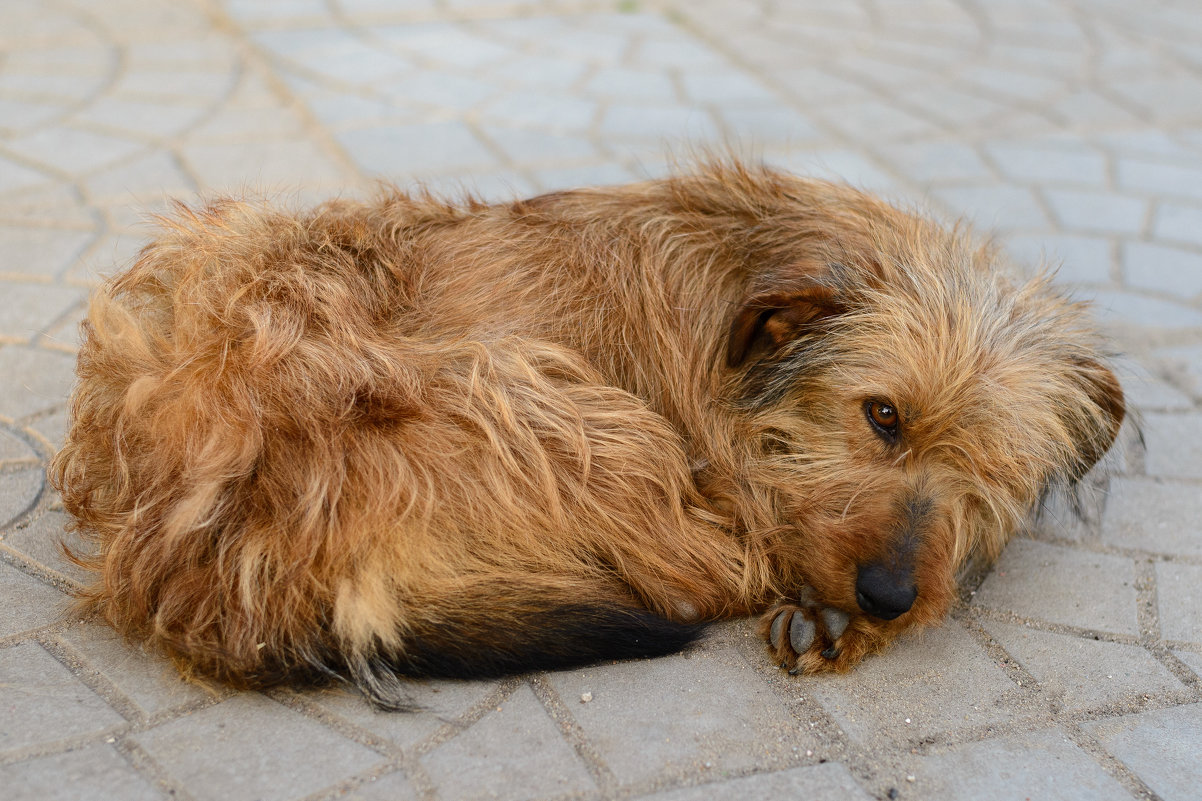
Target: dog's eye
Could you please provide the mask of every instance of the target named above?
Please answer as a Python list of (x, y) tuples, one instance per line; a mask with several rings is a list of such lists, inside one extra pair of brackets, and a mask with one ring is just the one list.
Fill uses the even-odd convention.
[(880, 401), (868, 401), (865, 405), (866, 416), (875, 429), (890, 442), (898, 436), (899, 416), (895, 407), (891, 403)]

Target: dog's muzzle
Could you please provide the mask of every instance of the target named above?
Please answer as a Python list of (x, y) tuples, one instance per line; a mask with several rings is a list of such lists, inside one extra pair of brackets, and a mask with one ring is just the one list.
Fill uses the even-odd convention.
[(885, 620), (892, 620), (909, 611), (917, 597), (917, 588), (909, 571), (903, 570), (891, 570), (882, 563), (873, 563), (860, 567), (856, 583), (856, 599), (859, 606), (866, 614)]

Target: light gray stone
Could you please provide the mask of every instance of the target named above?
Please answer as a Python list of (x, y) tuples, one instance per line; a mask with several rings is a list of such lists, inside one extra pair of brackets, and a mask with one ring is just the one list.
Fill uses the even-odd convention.
[(1103, 541), (1113, 545), (1164, 554), (1202, 557), (1202, 492), (1195, 483), (1134, 477), (1113, 477), (1111, 481), (1108, 501), (1101, 528)]
[(522, 799), (592, 791), (596, 788), (588, 772), (528, 686), (522, 684), (508, 700), (469, 729), (423, 758), (422, 762), (437, 787), (440, 797), (472, 801), (476, 799)]
[(128, 99), (109, 96), (90, 104), (72, 117), (72, 122), (85, 126), (95, 126), (120, 132), (133, 139), (164, 138), (180, 134), (209, 113), (210, 109), (201, 103), (164, 103), (160, 101)]
[(1189, 298), (1202, 293), (1202, 254), (1178, 248), (1140, 242), (1127, 242), (1123, 248), (1123, 263), (1126, 279), (1132, 286), (1156, 290), (1179, 297)]
[(1183, 304), (1160, 300), (1129, 292), (1107, 291), (1090, 291), (1085, 297), (1092, 300), (1098, 317), (1104, 323), (1118, 323), (1131, 326), (1170, 329), (1202, 326), (1202, 312)]
[(0, 561), (0, 611), (0, 637), (15, 635), (57, 622), (65, 609), (67, 598), (60, 591)]
[(937, 188), (931, 193), (957, 214), (962, 215), (983, 228), (1013, 230), (1033, 229), (1044, 230), (1049, 223), (1032, 192), (1025, 188), (1010, 186), (980, 185), (982, 186)]
[(21, 381), (0, 381), (0, 413), (15, 418), (21, 418), (66, 402), (74, 380), (75, 356), (52, 351), (15, 346), (0, 347), (0, 376), (21, 376)]
[(124, 72), (112, 90), (113, 96), (119, 99), (150, 100), (173, 102), (183, 98), (188, 105), (204, 100), (215, 100), (223, 96), (231, 87), (236, 73), (226, 68), (206, 70), (186, 69), (164, 69), (159, 66)]
[(199, 684), (186, 682), (168, 659), (160, 655), (153, 655), (127, 642), (115, 631), (108, 626), (94, 623), (80, 623), (59, 635), (86, 659), (88, 668), (101, 675), (132, 699), (142, 713), (148, 716), (189, 703), (212, 697)]
[(1117, 178), (1119, 187), (1123, 189), (1143, 192), (1159, 197), (1187, 197), (1195, 199), (1202, 199), (1202, 168), (1196, 160), (1193, 164), (1184, 164), (1179, 161), (1173, 162), (1165, 162), (1130, 158), (1119, 158), (1117, 165)]
[(1002, 723), (1014, 716), (1012, 696), (1019, 692), (960, 624), (950, 619), (942, 627), (903, 637), (883, 654), (868, 658), (850, 674), (834, 676), (816, 676), (806, 682), (805, 688), (854, 741), (867, 744), (905, 743), (963, 728)]
[(241, 694), (215, 705), (132, 736), (135, 741), (198, 801), (282, 801), (314, 793), (383, 761), (382, 756), (279, 704), (258, 694)]
[(897, 183), (891, 176), (864, 155), (850, 150), (813, 150), (806, 148), (780, 157), (774, 157), (769, 160), (801, 175), (845, 183), (869, 191), (896, 191)]
[(670, 76), (658, 71), (645, 69), (640, 70), (621, 67), (614, 67), (597, 70), (586, 84), (586, 90), (591, 94), (609, 96), (628, 101), (658, 101), (675, 103), (679, 99)]
[(1143, 230), (1147, 209), (1147, 201), (1141, 198), (1126, 196), (1105, 192), (1081, 191), (1062, 189), (1046, 189), (1045, 194), (1055, 215), (1064, 226), (1075, 230), (1093, 232), (1135, 234)]
[(81, 289), (50, 284), (7, 281), (2, 285), (5, 296), (4, 303), (0, 305), (0, 337), (27, 342), (32, 340), (36, 334), (49, 328), (67, 312), (86, 298), (86, 292)]
[(489, 121), (505, 125), (535, 127), (554, 132), (584, 132), (591, 127), (597, 112), (598, 103), (590, 98), (582, 98), (564, 93), (523, 89), (503, 94), (490, 102), (481, 110), (481, 115)]
[(95, 132), (63, 127), (53, 127), (9, 141), (6, 146), (17, 154), (55, 170), (72, 173), (83, 173), (104, 167), (144, 149), (145, 145), (123, 138)]
[(584, 137), (534, 130), (496, 126), (482, 126), (482, 132), (504, 152), (506, 156), (516, 162), (523, 163), (555, 162), (561, 160), (594, 160), (600, 155), (591, 141)]
[(990, 634), (1039, 681), (1045, 698), (1059, 709), (1080, 710), (1099, 706), (1140, 693), (1158, 693), (1184, 690), (1183, 685), (1147, 651), (1141, 647), (1043, 631), (1023, 626), (987, 621), (982, 624)]
[(301, 185), (346, 185), (346, 175), (317, 144), (306, 140), (293, 141), (265, 141), (221, 144), (188, 144), (181, 148), (183, 159), (200, 181), (202, 190), (219, 190), (237, 195), (245, 192), (266, 193), (292, 189)]
[(1147, 447), (1145, 458), (1146, 471), (1150, 476), (1195, 479), (1202, 478), (1202, 414), (1169, 414), (1150, 412), (1144, 416), (1143, 434)]
[(508, 82), (525, 88), (541, 88), (553, 90), (566, 90), (577, 82), (589, 68), (586, 62), (568, 57), (555, 57), (539, 53), (535, 53), (521, 56), (510, 61), (490, 67), (489, 74), (493, 79)]
[(884, 150), (885, 155), (896, 168), (914, 180), (925, 183), (987, 179), (992, 178), (993, 173), (979, 155), (976, 148), (959, 142), (942, 141), (938, 142), (921, 142), (890, 146)]
[(414, 680), (406, 683), (404, 690), (414, 709), (401, 713), (382, 712), (374, 709), (357, 693), (342, 689), (330, 689), (311, 692), (306, 698), (324, 709), (405, 749), (411, 748), (446, 723), (454, 720), (478, 703), (498, 687), (495, 681)]
[(821, 109), (821, 114), (829, 124), (850, 137), (887, 140), (934, 135), (937, 130), (933, 123), (884, 101), (871, 99)]
[(161, 198), (166, 196), (191, 194), (195, 188), (192, 182), (180, 168), (177, 161), (171, 153), (159, 149), (148, 154), (94, 174), (86, 182), (88, 193), (93, 198), (112, 199), (122, 204), (131, 203), (137, 205), (138, 198)]
[(822, 136), (810, 120), (789, 108), (774, 103), (761, 106), (730, 105), (719, 109), (718, 115), (735, 140), (751, 143), (792, 143), (801, 140), (815, 140)]
[(728, 69), (709, 73), (689, 70), (682, 73), (681, 79), (687, 99), (695, 103), (733, 104), (746, 103), (770, 103), (779, 102), (777, 96), (752, 76)]
[(1202, 678), (1202, 653), (1191, 652), (1178, 650), (1173, 652), (1175, 656), (1182, 660), (1195, 674)]
[(371, 779), (338, 797), (347, 801), (416, 801), (419, 797), (413, 787), (412, 783), (401, 772), (393, 772), (380, 777)]
[[(790, 746), (807, 744), (807, 731), (800, 734), (771, 691), (746, 666), (736, 664), (730, 655), (696, 652), (664, 658), (592, 667), (576, 671), (552, 674), (548, 679), (570, 707), (584, 733), (622, 784), (641, 783), (709, 763), (716, 770), (736, 770), (767, 766), (767, 761), (785, 750), (782, 738), (788, 738)], [(585, 693), (592, 693), (589, 703), (578, 702)], [(641, 733), (636, 740), (629, 735), (636, 731)]]
[(100, 744), (69, 752), (36, 758), (26, 761), (0, 766), (0, 785), (5, 788), (4, 794), (7, 801), (101, 801), (105, 799), (119, 799), (123, 801), (152, 801), (166, 797), (141, 775), (111, 746)]
[(1193, 245), (1202, 245), (1202, 206), (1166, 202), (1159, 205), (1153, 228), (1153, 235), (1159, 239), (1187, 243)]
[(1121, 380), (1125, 399), (1129, 406), (1142, 410), (1173, 411), (1190, 410), (1193, 406), (1193, 401), (1188, 395), (1171, 385), (1154, 377), (1146, 376), (1122, 376)]
[(1043, 235), (1039, 236), (1012, 236), (1005, 239), (1006, 249), (1025, 266), (1033, 268), (1044, 266), (1056, 270), (1056, 280), (1063, 283), (1078, 283), (1101, 284), (1109, 283), (1111, 262), (1110, 244), (1103, 238), (1066, 235)]
[(52, 179), (45, 173), (16, 163), (0, 155), (0, 193), (16, 192), (47, 185)]
[(35, 503), (45, 483), (44, 469), (39, 465), (13, 469), (0, 472), (0, 527), (7, 526), (29, 511)]
[(387, 94), (397, 106), (418, 113), (423, 104), (429, 109), (444, 111), (448, 109), (466, 111), (477, 108), (490, 98), (497, 96), (500, 91), (492, 83), (472, 77), (450, 73), (428, 72), (417, 72), (387, 83)]
[(983, 607), (1062, 624), (1117, 633), (1138, 634), (1134, 565), (1130, 559), (1019, 539), (1010, 543), (975, 596), (975, 602)]
[(0, 464), (7, 466), (14, 466), (18, 463), (23, 464), (32, 464), (38, 460), (38, 454), (22, 436), (0, 427)]
[(4, 710), (3, 723), (0, 727), (0, 755), (24, 749), (47, 745), (83, 735), (99, 735), (114, 730), (125, 721), (99, 697), (37, 643), (27, 642), (0, 650), (0, 709)]
[(988, 154), (996, 161), (1004, 175), (1018, 181), (1042, 184), (1078, 184), (1092, 186), (1104, 186), (1106, 181), (1106, 159), (1102, 154), (1080, 144), (1056, 141), (1012, 142), (990, 142), (986, 147)]
[(534, 177), (544, 191), (580, 187), (620, 184), (630, 181), (634, 177), (631, 172), (621, 165), (610, 163), (604, 163), (586, 166), (534, 170)]
[(77, 532), (64, 531), (69, 518), (64, 512), (49, 511), (27, 523), (19, 523), (9, 528), (0, 541), (45, 567), (81, 583), (87, 583), (93, 578), (92, 573), (68, 561), (59, 544), (64, 542), (78, 554), (90, 554), (95, 547), (84, 542)]
[(1202, 703), (1153, 711), (1081, 724), (1099, 740), (1106, 749), (1125, 764), (1164, 801), (1194, 801), (1202, 784), (1202, 761), (1196, 757), (1202, 750)]
[(908, 773), (915, 781), (899, 782), (904, 798), (910, 797), (941, 801), (957, 799), (988, 799), (992, 801), (1029, 801), (1033, 799), (1055, 799), (1061, 801), (1128, 801), (1131, 796), (1088, 755), (1057, 729), (1036, 732), (963, 745), (915, 760)]
[(640, 43), (632, 57), (633, 62), (641, 66), (653, 68), (679, 68), (686, 71), (710, 69), (727, 65), (722, 57), (703, 43), (690, 37), (676, 36), (677, 37), (648, 39)]
[(1177, 373), (1185, 378), (1188, 385), (1198, 394), (1202, 394), (1202, 345), (1192, 345), (1157, 349), (1153, 355), (1163, 360)]
[(458, 68), (468, 72), (487, 71), (488, 67), (512, 55), (512, 48), (475, 34), (456, 23), (436, 22), (373, 28), (372, 34), (408, 55), (418, 57), (430, 62)]
[(637, 140), (646, 139), (661, 141), (684, 140), (696, 142), (712, 141), (717, 138), (717, 129), (709, 112), (699, 108), (678, 105), (656, 104), (641, 105), (630, 103), (614, 103), (607, 108), (599, 125), (600, 131), (603, 136)]
[(1166, 640), (1187, 641), (1202, 644), (1202, 566), (1176, 563), (1158, 562), (1156, 566), (1157, 588), (1161, 634)]
[[(32, 228), (28, 226), (0, 225), (0, 272), (43, 279), (53, 278), (65, 271), (97, 235), (89, 231), (67, 230), (46, 227)], [(74, 292), (70, 288), (41, 284), (24, 284), (6, 281), (4, 290), (5, 300), (0, 307), (0, 323), (9, 329), (19, 320), (41, 320), (46, 315), (37, 313), (49, 298), (51, 310), (62, 309), (52, 300)]]
[(805, 799), (809, 801), (869, 801), (872, 797), (860, 787), (845, 766), (834, 762), (818, 765), (755, 775), (657, 793), (644, 797), (645, 801), (746, 801), (750, 799)]

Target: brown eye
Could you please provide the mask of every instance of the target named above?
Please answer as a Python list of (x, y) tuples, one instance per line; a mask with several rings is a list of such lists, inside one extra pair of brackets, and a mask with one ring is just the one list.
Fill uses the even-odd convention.
[(895, 407), (887, 402), (879, 401), (868, 401), (865, 406), (866, 416), (877, 431), (887, 439), (891, 441), (896, 437), (898, 432), (899, 416)]

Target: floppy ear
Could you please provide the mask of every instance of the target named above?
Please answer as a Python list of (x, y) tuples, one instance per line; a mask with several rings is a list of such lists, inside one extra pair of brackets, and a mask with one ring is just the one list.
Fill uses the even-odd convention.
[(1078, 461), (1071, 468), (1074, 479), (1080, 479), (1109, 449), (1116, 438), (1125, 416), (1125, 399), (1120, 383), (1112, 371), (1093, 359), (1082, 358), (1075, 361), (1075, 367), (1086, 394), (1096, 406), (1101, 414), (1089, 416), (1093, 424), (1088, 431), (1077, 431)]
[(843, 309), (832, 288), (818, 283), (811, 283), (804, 286), (770, 290), (751, 295), (736, 312), (730, 324), (727, 352), (727, 365), (738, 368), (755, 350), (773, 352), (799, 336), (803, 330), (822, 319), (840, 313)]

